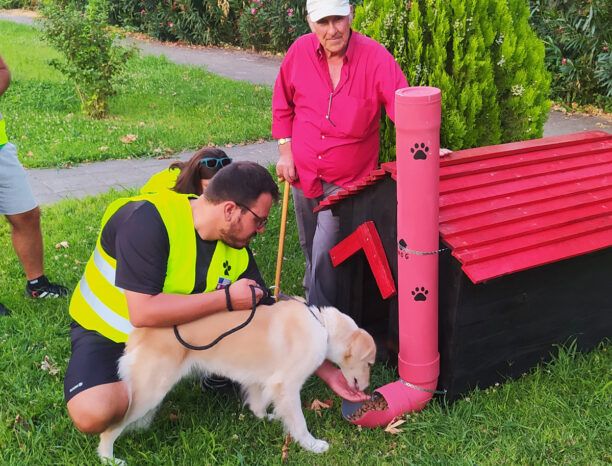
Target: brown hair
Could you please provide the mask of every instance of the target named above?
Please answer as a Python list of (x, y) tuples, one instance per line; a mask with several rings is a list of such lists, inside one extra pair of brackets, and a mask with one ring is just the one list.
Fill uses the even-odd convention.
[(205, 198), (214, 205), (228, 200), (249, 207), (255, 203), (261, 194), (269, 193), (274, 201), (278, 201), (279, 195), (279, 190), (277, 185), (268, 170), (262, 166), (254, 162), (246, 161), (238, 161), (230, 164), (220, 170), (211, 180), (204, 194)]
[(202, 190), (201, 180), (211, 179), (217, 172), (220, 168), (210, 168), (200, 163), (203, 158), (215, 158), (220, 159), (228, 156), (222, 149), (206, 147), (195, 152), (193, 156), (186, 162), (175, 162), (170, 165), (169, 169), (179, 169), (180, 173), (173, 189), (176, 193), (202, 195)]

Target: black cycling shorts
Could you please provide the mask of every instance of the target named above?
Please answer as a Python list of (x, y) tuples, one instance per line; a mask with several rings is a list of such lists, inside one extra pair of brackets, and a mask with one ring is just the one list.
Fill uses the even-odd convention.
[(118, 360), (123, 355), (125, 344), (114, 342), (95, 331), (85, 329), (74, 321), (71, 325), (71, 344), (72, 352), (64, 380), (64, 396), (66, 402), (79, 393), (90, 388), (100, 385), (119, 381), (118, 372)]

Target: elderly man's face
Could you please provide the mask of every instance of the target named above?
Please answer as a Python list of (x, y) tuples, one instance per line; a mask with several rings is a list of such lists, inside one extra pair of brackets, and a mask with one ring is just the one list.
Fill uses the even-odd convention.
[(328, 58), (334, 56), (343, 56), (346, 50), (350, 36), (350, 30), (352, 19), (352, 15), (346, 16), (333, 16), (325, 17), (316, 22), (309, 21), (310, 28), (317, 37), (320, 43), (324, 49)]

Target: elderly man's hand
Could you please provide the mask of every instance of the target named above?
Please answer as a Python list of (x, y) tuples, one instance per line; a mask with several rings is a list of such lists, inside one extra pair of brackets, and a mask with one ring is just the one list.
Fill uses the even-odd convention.
[(346, 400), (355, 402), (364, 401), (370, 398), (369, 396), (363, 392), (350, 387), (341, 370), (334, 366), (330, 361), (326, 360), (316, 371), (315, 374), (322, 379), (335, 394)]
[(442, 157), (452, 154), (453, 151), (449, 149), (445, 148), (440, 148), (439, 152), (439, 156)]
[(276, 172), (278, 177), (280, 181), (286, 180), (292, 183), (297, 180), (297, 174), (295, 169), (295, 165), (293, 159), (290, 142), (279, 146), (280, 157), (277, 163), (276, 168)]

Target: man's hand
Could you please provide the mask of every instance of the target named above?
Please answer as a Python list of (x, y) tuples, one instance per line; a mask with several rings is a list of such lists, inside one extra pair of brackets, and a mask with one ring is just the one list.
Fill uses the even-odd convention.
[(281, 181), (287, 180), (289, 183), (293, 183), (297, 178), (296, 172), (291, 149), (291, 143), (289, 142), (279, 146), (280, 157), (277, 163), (276, 168), (276, 172), (279, 179)]
[(439, 152), (439, 156), (442, 157), (452, 154), (453, 151), (449, 149), (445, 148), (440, 148)]
[(240, 310), (251, 309), (253, 304), (252, 301), (252, 297), (251, 286), (255, 287), (256, 303), (258, 303), (262, 298), (264, 293), (255, 280), (243, 278), (230, 285), (229, 293), (230, 293), (231, 302), (233, 309)]
[(336, 394), (342, 398), (354, 402), (365, 401), (371, 398), (363, 392), (351, 388), (345, 378), (340, 369), (336, 368), (333, 364), (326, 360), (315, 372), (328, 386)]

